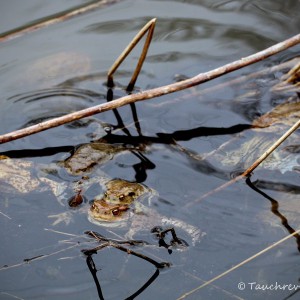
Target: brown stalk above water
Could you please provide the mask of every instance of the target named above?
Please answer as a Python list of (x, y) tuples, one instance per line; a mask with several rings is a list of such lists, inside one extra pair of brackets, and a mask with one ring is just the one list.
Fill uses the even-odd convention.
[(142, 67), (144, 61), (146, 57), (152, 38), (156, 22), (156, 17), (147, 23), (138, 33), (115, 61), (112, 66), (109, 70), (107, 76), (107, 85), (112, 88), (113, 84), (113, 75), (121, 64), (138, 43), (144, 35), (148, 32), (148, 34), (141, 54), (138, 63), (130, 81), (127, 87), (127, 91), (131, 92), (133, 89), (138, 76)]
[(147, 100), (186, 89), (195, 86), (239, 69), (257, 62), (294, 46), (300, 43), (300, 33), (286, 40), (254, 54), (240, 59), (220, 67), (207, 72), (201, 73), (189, 79), (149, 90), (147, 90), (137, 94), (131, 94), (112, 101), (91, 107), (37, 124), (29, 127), (5, 134), (0, 136), (0, 144), (4, 143), (46, 130), (52, 128), (99, 113), (110, 110), (139, 101)]

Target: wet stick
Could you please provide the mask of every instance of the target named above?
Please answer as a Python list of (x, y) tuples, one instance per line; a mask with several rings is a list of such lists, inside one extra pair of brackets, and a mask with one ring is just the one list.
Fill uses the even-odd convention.
[(43, 18), (43, 19), (31, 22), (29, 25), (22, 26), (1, 34), (0, 37), (0, 42), (3, 42), (14, 39), (28, 33), (34, 32), (35, 31), (67, 20), (76, 16), (78, 16), (104, 6), (107, 5), (112, 4), (120, 1), (116, 0), (104, 0), (100, 1), (95, 1), (82, 5), (76, 7), (56, 14)]
[(299, 120), (283, 135), (260, 157), (252, 164), (252, 166), (247, 169), (247, 170), (241, 175), (245, 177), (250, 175), (254, 170), (254, 169), (262, 163), (280, 144), (284, 141), (295, 131), (299, 128), (300, 124), (300, 120)]
[(207, 281), (203, 284), (188, 292), (182, 295), (178, 298), (176, 299), (179, 300), (184, 299), (204, 287), (211, 284), (212, 283), (228, 274), (244, 265), (249, 262), (265, 253), (270, 250), (271, 250), (284, 242), (295, 235), (300, 233), (300, 229), (289, 235), (280, 240), (266, 248), (250, 257), (240, 263), (236, 265), (219, 275)]
[(189, 79), (149, 90), (147, 90), (137, 94), (133, 94), (105, 103), (56, 118), (22, 129), (9, 133), (0, 136), (0, 143), (4, 143), (46, 130), (52, 128), (99, 113), (118, 108), (119, 107), (136, 102), (146, 100), (172, 93), (192, 87), (211, 80), (262, 60), (287, 49), (300, 43), (300, 33), (284, 41), (274, 45), (266, 49), (249, 56), (227, 64), (223, 66), (204, 73), (201, 73)]
[(133, 245), (145, 244), (145, 242), (139, 240), (137, 241), (134, 240), (124, 241), (113, 240), (105, 237), (98, 233), (93, 231), (86, 231), (85, 233), (90, 236), (96, 239), (100, 244), (100, 245), (95, 247), (91, 249), (86, 249), (80, 250), (86, 255), (91, 255), (97, 253), (97, 251), (101, 250), (107, 247), (113, 247), (117, 249), (140, 258), (147, 261), (155, 266), (155, 267), (160, 268), (170, 267), (170, 263), (166, 262), (158, 262), (147, 256), (129, 249), (122, 246), (120, 245), (124, 244)]
[[(240, 76), (236, 78), (218, 84), (201, 90), (194, 91), (189, 94), (185, 94), (171, 100), (161, 103), (152, 105), (156, 107), (161, 107), (166, 105), (170, 105), (170, 101), (172, 104), (193, 98), (194, 100), (197, 96), (199, 103), (201, 98), (199, 98), (209, 94), (214, 93), (221, 89), (230, 88), (235, 88), (237, 84), (238, 86), (253, 79), (257, 79), (258, 77), (267, 75), (268, 74), (274, 74), (275, 72), (279, 72), (286, 68), (290, 69), (298, 63), (300, 63), (300, 57), (297, 57), (290, 60), (271, 67), (268, 67), (262, 70), (256, 72), (252, 72), (246, 75)], [(290, 84), (290, 80), (286, 82)]]
[(189, 203), (184, 207), (188, 207), (192, 205), (201, 201), (211, 195), (223, 190), (225, 188), (240, 180), (240, 179), (244, 179), (252, 173), (266, 158), (284, 142), (289, 136), (299, 128), (300, 124), (300, 120), (299, 120), (284, 134), (266, 151), (245, 171), (242, 174), (227, 182), (213, 190), (203, 195), (195, 201)]

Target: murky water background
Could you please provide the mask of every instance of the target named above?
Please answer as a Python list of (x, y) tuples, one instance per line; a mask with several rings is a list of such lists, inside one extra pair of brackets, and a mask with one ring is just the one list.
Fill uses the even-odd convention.
[[(5, 133), (71, 112), (92, 106), (106, 101), (107, 91), (105, 74), (113, 62), (132, 38), (147, 21), (156, 16), (157, 22), (151, 47), (136, 85), (136, 92), (174, 82), (180, 78), (190, 77), (258, 51), (298, 33), (300, 26), (298, 1), (146, 1), (120, 1), (64, 22), (30, 33), (0, 44), (0, 121), (0, 134)], [(213, 88), (218, 84), (277, 65), (299, 55), (299, 45), (266, 60), (189, 90), (136, 104), (142, 139), (135, 128), (130, 108), (124, 107), (118, 110), (123, 122), (133, 136), (129, 139), (123, 130), (113, 131), (112, 141), (148, 142), (148, 146), (142, 153), (151, 163), (151, 168), (130, 152), (116, 156), (100, 167), (111, 177), (118, 177), (133, 181), (137, 179), (158, 192), (159, 196), (154, 201), (154, 206), (161, 215), (176, 218), (199, 228), (205, 235), (193, 246), (189, 236), (179, 228), (178, 234), (191, 244), (185, 251), (174, 250), (170, 256), (165, 248), (154, 246), (134, 249), (161, 261), (168, 261), (173, 265), (161, 271), (159, 275), (138, 298), (143, 299), (175, 299), (267, 247), (288, 234), (278, 217), (270, 211), (272, 201), (254, 191), (244, 182), (239, 182), (198, 202), (194, 200), (227, 181), (242, 169), (239, 164), (227, 169), (211, 159), (210, 164), (204, 164), (169, 144), (170, 137), (190, 153), (200, 155), (211, 152), (236, 135), (235, 125), (250, 125), (254, 118), (267, 112), (275, 105), (286, 100), (281, 96), (276, 97), (269, 91), (282, 75), (282, 70), (238, 84), (219, 89)], [(113, 233), (123, 235), (124, 231), (114, 228), (110, 229), (91, 224), (84, 213), (74, 211), (71, 223), (52, 226), (53, 220), (47, 216), (70, 210), (65, 206), (61, 206), (50, 192), (23, 195), (1, 192), (0, 215), (1, 233), (1, 266), (11, 266), (0, 270), (0, 299), (97, 299), (97, 288), (80, 249), (95, 246), (83, 233), (87, 230), (94, 230), (106, 236), (115, 237)], [(281, 299), (292, 294), (295, 290), (264, 291), (250, 287), (249, 283), (268, 284), (299, 284), (299, 253), (294, 238), (284, 243), (191, 295), (187, 299), (219, 298), (224, 299)], [(14, 158), (23, 158), (37, 163), (48, 164), (66, 159), (74, 148), (103, 136), (105, 132), (99, 124), (119, 125), (112, 111), (101, 114), (2, 145), (1, 153)], [(93, 256), (102, 290), (105, 299), (125, 299), (139, 289), (155, 273), (155, 268), (142, 260), (113, 249), (106, 249)], [(279, 202), (279, 209), (288, 219), (289, 225), (299, 230), (299, 172), (291, 170), (283, 173), (262, 168), (256, 171), (251, 179), (265, 194)], [(16, 5), (15, 0), (1, 5), (0, 31), (4, 32), (31, 21), (85, 2), (81, 1), (40, 2), (32, 0)], [(114, 91), (114, 99), (126, 94), (124, 90), (138, 59), (139, 51), (135, 50), (124, 62), (115, 77), (118, 87)], [(158, 245), (148, 232), (142, 231), (136, 237)], [(26, 263), (22, 260), (44, 255), (38, 260)], [(246, 283), (245, 290), (238, 290), (238, 282)], [(211, 92), (199, 93), (209, 87)]]

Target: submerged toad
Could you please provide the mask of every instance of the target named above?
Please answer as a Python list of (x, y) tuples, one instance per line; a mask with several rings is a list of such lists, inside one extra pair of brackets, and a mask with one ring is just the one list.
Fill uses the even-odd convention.
[(144, 185), (136, 182), (131, 182), (121, 179), (112, 179), (106, 183), (106, 192), (102, 195), (94, 200), (89, 210), (89, 220), (93, 223), (106, 226), (128, 226), (129, 229), (125, 237), (131, 239), (133, 238), (136, 233), (144, 229), (149, 231), (156, 226), (170, 226), (182, 229), (191, 239), (194, 245), (204, 234), (197, 228), (178, 219), (172, 218), (168, 218), (159, 214), (157, 211), (141, 203), (142, 198), (147, 197), (149, 203), (153, 196), (157, 195), (156, 191), (150, 189)]
[[(6, 156), (0, 156), (0, 180), (1, 190), (8, 193), (16, 193), (20, 194), (29, 193), (34, 191), (39, 192), (51, 191), (62, 205), (64, 206), (70, 195), (70, 191), (77, 192), (77, 195), (73, 198), (75, 202), (83, 196), (85, 191), (93, 184), (99, 184), (105, 192), (95, 198), (91, 205), (83, 204), (79, 201), (69, 206), (82, 206), (77, 211), (83, 212), (88, 214), (88, 218), (92, 223), (102, 226), (122, 226), (128, 230), (125, 238), (131, 238), (138, 232), (144, 229), (149, 232), (155, 226), (173, 226), (177, 229), (179, 228), (190, 236), (193, 244), (201, 238), (202, 234), (199, 229), (180, 220), (176, 219), (167, 218), (158, 214), (156, 210), (149, 207), (152, 198), (157, 196), (157, 192), (140, 183), (132, 182), (121, 179), (111, 179), (104, 173), (99, 170), (93, 173), (92, 177), (83, 176), (81, 179), (74, 182), (64, 182), (52, 180), (56, 176), (46, 177), (50, 174), (57, 172), (57, 166), (52, 166), (39, 165), (29, 161), (18, 159), (12, 159)], [(59, 214), (48, 216), (54, 219), (53, 226), (63, 221), (68, 225), (73, 218), (74, 208)], [(141, 204), (146, 198), (149, 205)]]
[(130, 182), (122, 179), (112, 179), (105, 184), (106, 190), (104, 194), (96, 198), (90, 208), (89, 213), (90, 217), (94, 220), (102, 222), (108, 222), (123, 221), (128, 218), (128, 213), (126, 214), (127, 211), (134, 207), (136, 199), (140, 199), (148, 195), (150, 200), (156, 193), (154, 191), (143, 185), (139, 183), (134, 182)]
[(142, 184), (131, 182), (125, 180), (119, 179), (112, 179), (106, 183), (106, 191), (101, 199), (95, 199), (90, 209), (89, 215), (95, 220), (112, 222), (124, 219), (125, 212), (129, 210), (134, 201), (138, 198), (148, 193), (151, 198), (151, 190)]
[[(5, 155), (0, 155), (0, 179), (1, 191), (12, 193), (19, 193), (23, 194), (35, 191), (39, 192), (50, 191), (56, 196), (61, 204), (63, 204), (64, 197), (68, 197), (64, 193), (68, 188), (76, 194), (79, 191), (84, 192), (91, 184), (98, 183), (102, 186), (111, 179), (104, 173), (99, 170), (94, 171), (95, 167), (101, 165), (110, 160), (116, 155), (120, 153), (125, 153), (135, 148), (130, 148), (118, 145), (113, 145), (100, 141), (81, 145), (72, 155), (63, 161), (58, 161), (57, 163), (45, 164), (38, 164), (28, 160), (22, 159), (13, 159)], [(61, 171), (76, 178), (71, 182), (64, 182), (61, 178)], [(95, 176), (89, 179), (86, 175), (95, 172)], [(80, 180), (78, 176), (83, 176)]]
[[(57, 163), (62, 167), (71, 175), (83, 175), (91, 172), (96, 165), (102, 165), (108, 161), (112, 159), (117, 155), (121, 153), (126, 153), (131, 150), (134, 150), (134, 148), (120, 145), (114, 145), (103, 142), (99, 141), (81, 145), (81, 146), (77, 148), (74, 154), (69, 157), (65, 160)], [(109, 128), (110, 125), (106, 124), (106, 128)]]

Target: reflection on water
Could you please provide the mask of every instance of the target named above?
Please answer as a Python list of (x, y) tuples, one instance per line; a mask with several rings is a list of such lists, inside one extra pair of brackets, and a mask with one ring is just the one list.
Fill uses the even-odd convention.
[[(290, 234), (294, 234), (296, 230), (289, 225), (289, 221), (284, 215), (280, 213), (280, 206), (278, 202), (267, 194), (260, 190), (258, 187), (261, 186), (266, 189), (266, 186), (271, 186), (277, 189), (279, 184), (281, 192), (282, 191), (286, 190), (285, 187), (282, 187), (282, 184), (274, 183), (267, 183), (267, 184), (259, 182), (259, 181), (254, 184), (251, 182), (250, 178), (247, 178), (246, 183), (255, 191), (271, 202), (271, 209), (272, 213), (280, 219), (281, 223), (287, 230)], [(299, 234), (295, 234), (294, 236), (296, 240), (298, 247), (299, 253), (300, 251), (300, 236)], [(297, 216), (295, 221), (292, 216), (289, 216), (290, 220), (290, 222), (294, 222), (297, 221)], [(292, 188), (287, 185), (289, 190)], [(292, 189), (293, 194), (295, 191), (295, 189)], [(291, 207), (291, 209), (295, 209), (295, 207)], [(296, 190), (300, 188), (296, 187)], [(299, 227), (295, 227), (296, 229)]]
[[(180, 220), (207, 233), (201, 240), (183, 251), (176, 249), (170, 256), (166, 249), (158, 246), (151, 233), (144, 230), (137, 232), (137, 237), (152, 244), (137, 250), (158, 261), (167, 261), (173, 265), (157, 276), (157, 272), (130, 256), (105, 250), (93, 256), (95, 266), (104, 270), (97, 273), (105, 299), (120, 299), (120, 295), (131, 295), (149, 279), (150, 284), (141, 294), (142, 299), (165, 298), (174, 299), (263, 249), (298, 228), (299, 196), (299, 137), (297, 132), (276, 152), (271, 160), (255, 172), (247, 182), (240, 182), (193, 205), (186, 206), (243, 171), (272, 140), (276, 140), (291, 125), (284, 122), (268, 129), (252, 129), (252, 122), (286, 100), (297, 102), (297, 91), (274, 91), (273, 87), (294, 63), (282, 64), (299, 54), (299, 45), (267, 60), (200, 86), (181, 92), (93, 116), (1, 146), (1, 154), (31, 162), (32, 166), (56, 164), (68, 161), (75, 153), (98, 143), (127, 149), (102, 161), (100, 150), (82, 159), (86, 163), (92, 161), (88, 176), (95, 177), (98, 169), (110, 177), (145, 183), (160, 194), (151, 206), (159, 215)], [(291, 1), (142, 1), (120, 1), (116, 4), (1, 44), (0, 83), (1, 90), (0, 111), (1, 134), (123, 96), (139, 54), (133, 53), (122, 65), (116, 77), (118, 82), (112, 91), (106, 88), (106, 72), (120, 52), (144, 24), (153, 17), (158, 18), (153, 40), (134, 93), (189, 77), (247, 55), (298, 33), (299, 23), (299, 2)], [(3, 255), (0, 269), (0, 296), (34, 299), (61, 297), (65, 299), (94, 299), (100, 297), (80, 249), (94, 247), (82, 234), (87, 230), (94, 230), (105, 236), (120, 238), (124, 236), (124, 229), (101, 227), (89, 222), (86, 213), (77, 213), (65, 203), (60, 204), (48, 189), (25, 194), (5, 193), (1, 183), (0, 220), (2, 232), (0, 249)], [(300, 237), (295, 236), (297, 244), (293, 242), (284, 244), (215, 282), (216, 286), (199, 290), (190, 298), (269, 298), (282, 299), (293, 292), (285, 291), (237, 290), (238, 281), (295, 284), (299, 277), (296, 262)], [(53, 227), (48, 215), (72, 212), (71, 225), (59, 224)], [(72, 183), (81, 178), (65, 174), (61, 169), (57, 174), (47, 173), (50, 178)], [(93, 185), (85, 192), (90, 202), (98, 189)], [(40, 179), (39, 167), (32, 167), (32, 181)], [(185, 240), (191, 239), (186, 232), (177, 228)], [(143, 211), (137, 209), (137, 214), (145, 215)]]

